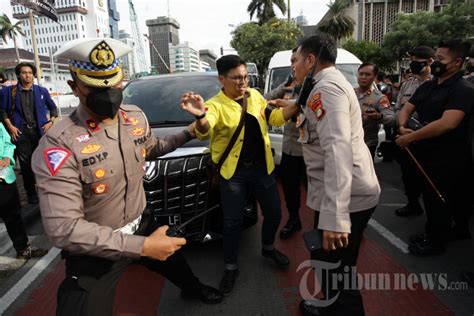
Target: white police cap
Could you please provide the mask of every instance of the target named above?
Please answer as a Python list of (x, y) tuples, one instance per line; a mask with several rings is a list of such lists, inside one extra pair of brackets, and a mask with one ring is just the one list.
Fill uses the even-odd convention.
[(69, 59), (69, 68), (77, 77), (80, 81), (89, 86), (101, 88), (112, 87), (119, 83), (123, 79), (123, 74), (119, 58), (131, 51), (130, 47), (122, 42), (111, 38), (84, 38), (71, 41), (62, 46), (55, 54), (55, 57)]

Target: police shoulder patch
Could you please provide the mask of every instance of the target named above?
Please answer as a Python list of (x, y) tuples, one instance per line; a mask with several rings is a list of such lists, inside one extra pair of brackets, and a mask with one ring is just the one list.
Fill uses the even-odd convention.
[(68, 150), (64, 148), (59, 148), (53, 147), (55, 148), (47, 148), (44, 150), (44, 154), (45, 160), (49, 170), (50, 170), (52, 176), (56, 176), (57, 173), (66, 160), (71, 154), (72, 153)]
[(321, 96), (320, 92), (316, 92), (311, 98), (308, 104), (308, 106), (315, 114), (318, 121), (322, 119), (324, 116), (326, 112), (324, 108), (321, 100)]

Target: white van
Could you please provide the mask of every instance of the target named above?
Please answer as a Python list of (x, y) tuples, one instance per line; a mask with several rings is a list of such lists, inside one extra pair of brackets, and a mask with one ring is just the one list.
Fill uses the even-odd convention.
[[(265, 94), (274, 89), (287, 80), (291, 72), (291, 64), (290, 62), (292, 51), (290, 50), (275, 52), (269, 63), (265, 84)], [(336, 68), (339, 69), (354, 88), (358, 86), (357, 81), (358, 67), (362, 62), (353, 54), (348, 51), (338, 47), (337, 51)], [(271, 126), (269, 129), (269, 134), (272, 147), (272, 151), (274, 155), (275, 164), (279, 165), (281, 160), (282, 147), (283, 131), (282, 127), (275, 127)], [(385, 140), (385, 133), (382, 127), (379, 133), (379, 143)], [(376, 157), (376, 162), (382, 158)]]

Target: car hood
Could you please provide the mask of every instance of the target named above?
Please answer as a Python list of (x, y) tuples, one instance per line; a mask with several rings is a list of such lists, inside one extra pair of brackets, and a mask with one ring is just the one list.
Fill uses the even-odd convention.
[[(203, 141), (197, 139), (193, 139), (174, 151), (165, 155), (159, 158), (168, 158), (185, 156), (201, 154), (208, 152), (209, 140)], [(157, 138), (164, 138), (165, 136), (175, 134), (180, 132), (187, 128), (187, 126), (174, 126), (170, 127), (152, 127), (152, 131)]]

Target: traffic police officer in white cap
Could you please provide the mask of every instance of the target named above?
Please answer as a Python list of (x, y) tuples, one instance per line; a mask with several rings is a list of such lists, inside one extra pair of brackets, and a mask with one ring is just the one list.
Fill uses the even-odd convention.
[(152, 159), (174, 150), (192, 138), (195, 129), (192, 125), (182, 132), (159, 139), (154, 136), (142, 111), (136, 106), (122, 104), (122, 83), (123, 73), (118, 58), (129, 52), (130, 48), (118, 40), (106, 38), (85, 38), (69, 42), (56, 53), (56, 57), (67, 58), (73, 79), (67, 83), (81, 102), (76, 110), (53, 126), (42, 139), (32, 159), (39, 192), (41, 212), (45, 230), (55, 246), (62, 249), (62, 256), (66, 261), (66, 278), (58, 288), (57, 315), (111, 315), (114, 296), (115, 286), (122, 271), (131, 263), (139, 263), (151, 270), (162, 274), (181, 289), (183, 297), (196, 298), (206, 303), (219, 303), (223, 298), (218, 290), (200, 283), (178, 250), (186, 243), (186, 239), (166, 237), (166, 226), (155, 229), (154, 223), (144, 211), (146, 204), (142, 179), (144, 172), (145, 159)]

